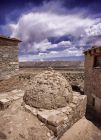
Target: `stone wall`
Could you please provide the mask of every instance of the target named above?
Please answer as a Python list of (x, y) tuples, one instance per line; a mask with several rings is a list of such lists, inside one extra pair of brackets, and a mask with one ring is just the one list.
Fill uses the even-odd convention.
[(16, 71), (16, 69), (17, 71), (19, 67), (18, 62), (18, 42), (16, 41), (14, 41), (10, 39), (4, 39), (0, 38), (0, 76), (2, 75), (11, 74), (11, 73)]
[[(101, 68), (98, 68), (94, 67), (94, 55), (92, 55), (92, 52), (95, 50), (91, 50), (90, 52), (88, 51), (85, 56), (85, 73), (84, 92), (87, 96), (88, 98), (88, 105), (95, 106), (94, 108), (97, 110), (96, 108), (96, 100), (97, 98), (101, 99)], [(98, 49), (97, 47), (96, 52), (99, 52), (99, 48)], [(101, 109), (101, 102), (100, 104), (100, 111)], [(93, 105), (94, 103), (95, 105)]]
[(87, 97), (85, 95), (81, 95), (78, 93), (73, 93), (73, 101), (65, 107), (60, 108), (56, 109), (48, 110), (44, 109), (40, 109), (32, 107), (28, 106), (30, 105), (23, 104), (26, 111), (30, 112), (31, 113), (35, 116), (44, 124), (52, 131), (53, 131), (54, 134), (57, 138), (58, 139), (74, 124), (83, 117), (85, 116), (86, 109)]
[(81, 72), (76, 71), (74, 72), (70, 71), (72, 72), (62, 72), (63, 76), (69, 81), (71, 85), (80, 85), (82, 88), (83, 90), (84, 86), (84, 72), (83, 71)]

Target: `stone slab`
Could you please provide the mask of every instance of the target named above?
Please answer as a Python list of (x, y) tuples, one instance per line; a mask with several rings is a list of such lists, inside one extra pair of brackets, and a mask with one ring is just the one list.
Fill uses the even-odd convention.
[(28, 105), (24, 104), (24, 106), (25, 110), (31, 113), (36, 116), (37, 116), (38, 112), (39, 111), (35, 108), (31, 107)]
[(4, 93), (0, 93), (0, 110), (8, 108), (9, 106), (12, 102), (21, 98), (24, 96), (24, 91), (20, 90), (12, 90), (14, 91)]

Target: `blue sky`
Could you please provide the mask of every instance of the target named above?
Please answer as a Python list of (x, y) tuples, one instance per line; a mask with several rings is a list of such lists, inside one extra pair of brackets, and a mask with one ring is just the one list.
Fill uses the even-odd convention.
[(0, 9), (0, 34), (18, 38), (19, 39), (23, 41), (20, 45), (19, 54), (19, 60), (22, 61), (34, 61), (53, 60), (51, 61), (60, 60), (82, 60), (83, 58), (83, 50), (87, 49), (93, 45), (101, 45), (101, 10), (100, 5), (101, 7), (101, 1), (99, 0), (20, 0), (22, 1), (14, 0), (1, 0)]

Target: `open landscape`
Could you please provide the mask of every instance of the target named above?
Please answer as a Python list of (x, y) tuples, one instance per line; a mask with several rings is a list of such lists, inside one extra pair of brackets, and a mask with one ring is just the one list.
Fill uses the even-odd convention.
[(101, 140), (101, 1), (99, 0), (19, 0), (0, 0), (0, 140)]
[[(59, 132), (50, 127), (49, 127), (44, 123), (43, 119), (47, 119), (45, 118), (44, 117), (45, 113), (44, 110), (39, 113), (43, 113), (43, 115), (44, 116), (36, 117), (37, 109), (36, 107), (34, 111), (33, 108), (24, 103), (23, 100), (24, 92), (25, 94), (28, 90), (30, 94), (30, 88), (34, 86), (35, 85), (34, 80), (35, 78), (37, 81), (36, 77), (39, 77), (40, 79), (41, 80), (41, 74), (47, 72), (47, 73), (52, 71), (57, 73), (61, 73), (64, 78), (69, 82), (72, 92), (78, 94), (77, 96), (84, 95), (84, 62), (65, 62), (40, 62), (28, 63), (30, 62), (24, 63), (20, 63), (19, 71), (12, 74), (13, 75), (5, 76), (4, 74), (2, 78), (1, 76), (0, 85), (0, 94), (1, 94), (0, 98), (9, 99), (9, 103), (8, 101), (2, 104), (1, 109), (0, 115), (2, 116), (0, 119), (0, 136), (1, 140), (5, 139), (10, 140), (17, 140), (15, 139), (21, 140), (25, 139), (30, 140), (54, 140), (58, 139), (63, 140), (91, 140), (89, 139), (95, 140), (96, 137), (98, 139), (96, 140), (101, 140), (101, 120), (95, 117), (93, 112), (92, 114), (87, 108), (86, 112), (84, 109), (85, 115), (82, 114), (82, 117), (80, 117), (78, 113), (77, 116), (81, 118), (80, 120), (75, 123), (68, 131), (64, 130), (64, 132)], [(44, 86), (45, 75), (47, 75), (47, 85), (50, 79), (49, 75), (45, 74), (41, 82), (43, 82), (43, 86), (42, 87)], [(57, 116), (55, 116), (55, 110), (53, 119), (63, 119), (60, 114), (60, 118), (57, 118)], [(41, 83), (37, 88), (41, 90)], [(38, 104), (40, 104), (42, 102), (38, 101)], [(63, 104), (61, 99), (60, 101), (63, 105), (64, 101)], [(46, 98), (46, 95), (44, 95), (44, 98)], [(74, 118), (76, 119), (76, 115)], [(44, 118), (40, 119), (40, 117)], [(81, 107), (79, 108), (82, 108), (82, 104)], [(37, 97), (37, 92), (36, 95)]]
[(63, 70), (61, 71), (66, 70), (68, 70), (66, 71), (70, 70), (74, 71), (72, 70), (77, 71), (84, 71), (84, 62), (82, 61), (44, 61), (42, 62), (38, 61), (36, 62), (20, 62), (19, 64), (20, 68), (26, 68), (39, 69), (37, 68), (41, 69), (45, 69), (44, 70), (50, 67), (56, 70)]
[[(6, 84), (3, 84), (2, 77), (1, 78), (1, 86), (0, 91), (8, 90), (7, 91), (11, 90), (11, 88), (14, 89), (16, 88), (23, 89), (21, 88), (25, 89), (27, 84), (30, 84), (30, 80), (36, 75), (41, 72), (46, 70), (50, 70), (52, 69), (58, 71), (69, 81), (71, 85), (74, 89), (75, 91), (76, 89), (78, 90), (82, 92), (83, 92), (84, 84), (84, 62), (78, 61), (80, 62), (74, 61), (75, 62), (71, 61), (73, 62), (66, 61), (68, 62), (64, 61), (57, 61), (53, 62), (51, 61), (49, 62), (20, 62), (19, 65), (19, 72), (15, 73), (14, 72), (14, 77), (13, 75), (9, 81), (9, 79), (5, 80), (8, 82), (3, 82)], [(14, 83), (16, 84), (12, 85), (14, 81)], [(5, 76), (4, 74), (3, 79)]]

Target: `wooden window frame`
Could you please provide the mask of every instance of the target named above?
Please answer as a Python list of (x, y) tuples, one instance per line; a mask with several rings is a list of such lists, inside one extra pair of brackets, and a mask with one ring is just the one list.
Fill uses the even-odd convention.
[(96, 68), (101, 68), (101, 65), (98, 65), (97, 62), (97, 57), (101, 57), (101, 55), (98, 55), (94, 56), (94, 62), (93, 67)]

